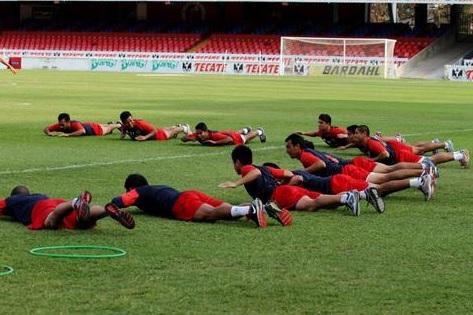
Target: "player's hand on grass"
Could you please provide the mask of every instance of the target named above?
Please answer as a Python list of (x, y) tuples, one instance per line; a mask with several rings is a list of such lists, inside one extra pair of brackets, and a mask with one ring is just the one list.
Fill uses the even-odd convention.
[(229, 181), (228, 181), (223, 183), (222, 183), (217, 186), (220, 188), (234, 188), (238, 186), (233, 182)]
[(9, 67), (9, 69), (15, 76), (17, 74), (17, 70), (15, 68), (11, 67)]
[(136, 137), (135, 136), (135, 140), (139, 141), (143, 141), (147, 139), (143, 136), (141, 135)]
[(216, 141), (212, 140), (207, 140), (203, 142), (203, 144), (210, 145), (215, 145), (216, 143)]

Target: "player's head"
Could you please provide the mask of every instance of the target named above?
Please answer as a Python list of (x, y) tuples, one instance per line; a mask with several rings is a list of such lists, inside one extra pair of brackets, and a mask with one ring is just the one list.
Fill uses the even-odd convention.
[(232, 151), (231, 155), (235, 170), (239, 175), (242, 167), (246, 165), (250, 165), (253, 163), (252, 156), (252, 152), (250, 148), (248, 146), (244, 145), (237, 145)]
[(127, 111), (123, 111), (120, 115), (120, 119), (123, 125), (129, 128), (132, 128), (133, 126), (133, 118), (131, 112)]
[(202, 122), (199, 122), (195, 127), (195, 132), (196, 136), (199, 141), (204, 141), (208, 139), (209, 137), (208, 127), (207, 127), (206, 123)]
[(286, 151), (288, 155), (292, 158), (297, 158), (299, 157), (306, 146), (306, 140), (301, 136), (295, 133), (294, 133), (290, 135), (285, 139), (286, 145)]
[(15, 187), (11, 190), (10, 196), (21, 195), (29, 195), (30, 193), (28, 187), (21, 185), (19, 185)]
[(318, 124), (319, 130), (327, 131), (330, 129), (331, 125), (331, 116), (328, 114), (320, 114), (318, 118)]
[(70, 115), (67, 113), (60, 113), (58, 116), (58, 124), (63, 128), (68, 128), (70, 125)]
[(149, 185), (147, 180), (143, 175), (139, 174), (132, 174), (128, 175), (125, 181), (124, 187), (126, 191), (129, 191), (139, 187), (145, 186)]
[(351, 125), (346, 128), (347, 130), (348, 140), (350, 143), (354, 143), (354, 138), (355, 132), (358, 126), (359, 125)]
[(355, 142), (360, 143), (364, 141), (364, 139), (370, 136), (370, 130), (368, 126), (366, 125), (358, 125), (355, 131), (354, 137), (353, 137)]

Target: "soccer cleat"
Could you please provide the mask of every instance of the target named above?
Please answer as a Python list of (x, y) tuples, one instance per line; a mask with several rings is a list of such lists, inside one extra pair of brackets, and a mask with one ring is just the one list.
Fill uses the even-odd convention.
[(445, 151), (448, 152), (454, 152), (454, 146), (452, 140), (447, 140), (445, 143)]
[(123, 226), (128, 229), (133, 229), (135, 226), (135, 222), (133, 216), (129, 213), (125, 211), (120, 210), (116, 205), (112, 203), (109, 203), (105, 205), (105, 210), (108, 215), (113, 219), (120, 223)]
[(470, 166), (470, 161), (469, 150), (467, 149), (463, 149), (459, 152), (463, 154), (463, 157), (460, 161), (459, 159), (460, 165), (464, 168), (469, 168)]
[(440, 177), (440, 176), (439, 172), (438, 167), (435, 166), (431, 167), (433, 166), (429, 167), (428, 172), (433, 178), (434, 180)]
[(257, 227), (264, 228), (268, 227), (267, 226), (267, 218), (263, 208), (263, 205), (260, 199), (256, 198), (251, 203), (250, 211), (247, 215), (248, 218), (252, 220), (256, 223)]
[(291, 225), (293, 220), (292, 217), (291, 213), (286, 209), (281, 209), (273, 202), (269, 202), (264, 205), (264, 209), (268, 215), (269, 216), (274, 219), (278, 221), (280, 224), (284, 226)]
[(421, 186), (418, 188), (421, 190), (424, 195), (425, 201), (431, 200), (433, 195), (434, 189), (434, 185), (432, 182), (432, 177), (428, 174), (426, 174), (421, 176)]
[(266, 135), (263, 128), (261, 127), (259, 127), (256, 129), (261, 131), (261, 135), (260, 133), (259, 137), (261, 143), (265, 143), (267, 139)]
[(380, 213), (384, 213), (385, 209), (384, 201), (379, 195), (378, 190), (374, 187), (370, 187), (365, 190), (367, 201), (367, 202), (373, 206), (379, 214)]
[(354, 216), (359, 216), (360, 214), (360, 204), (359, 206), (360, 195), (358, 191), (354, 190), (352, 191), (347, 193), (348, 195), (348, 197), (345, 206), (351, 211)]
[(182, 124), (181, 126), (183, 130), (184, 133), (186, 134), (190, 134), (191, 132), (190, 126), (187, 124)]
[(252, 131), (252, 127), (248, 126), (243, 128), (242, 129), (242, 133), (243, 135), (247, 135), (248, 133)]
[(90, 210), (89, 203), (91, 202), (92, 198), (92, 197), (91, 193), (87, 191), (83, 191), (75, 200), (73, 204), (73, 208), (77, 213), (77, 217), (79, 221), (86, 221), (89, 219), (90, 215)]

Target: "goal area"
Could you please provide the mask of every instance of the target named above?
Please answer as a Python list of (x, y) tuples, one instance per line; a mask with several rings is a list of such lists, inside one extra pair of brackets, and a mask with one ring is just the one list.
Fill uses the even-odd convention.
[(396, 41), (391, 39), (361, 38), (328, 38), (306, 37), (281, 37), (280, 48), (280, 75), (308, 75), (331, 76), (358, 76), (388, 78), (396, 78), (396, 66), (394, 62), (394, 48)]

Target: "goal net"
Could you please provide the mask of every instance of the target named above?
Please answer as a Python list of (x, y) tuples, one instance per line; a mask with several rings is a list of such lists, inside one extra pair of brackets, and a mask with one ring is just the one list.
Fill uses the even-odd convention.
[(281, 37), (280, 48), (280, 74), (293, 75), (356, 76), (367, 76), (385, 78), (396, 78), (396, 68), (393, 56), (394, 52), (395, 40), (387, 39), (351, 38), (323, 38), (301, 37)]

